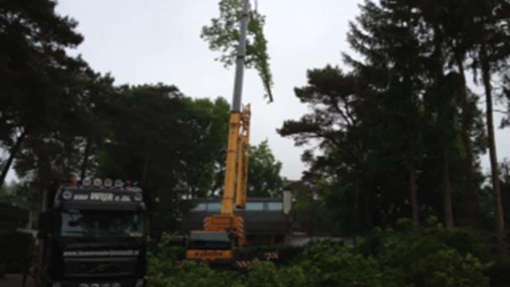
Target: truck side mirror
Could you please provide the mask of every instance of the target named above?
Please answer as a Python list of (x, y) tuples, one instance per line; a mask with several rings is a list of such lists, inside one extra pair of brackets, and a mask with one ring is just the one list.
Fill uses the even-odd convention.
[(48, 238), (49, 234), (51, 233), (53, 222), (52, 217), (52, 213), (48, 211), (44, 212), (39, 213), (38, 227), (38, 232), (37, 237), (40, 239), (44, 239)]

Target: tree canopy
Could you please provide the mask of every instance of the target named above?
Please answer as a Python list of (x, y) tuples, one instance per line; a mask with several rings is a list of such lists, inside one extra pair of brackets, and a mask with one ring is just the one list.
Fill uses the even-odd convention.
[[(395, 226), (401, 217), (411, 217), (415, 226), (423, 225), (430, 216), (440, 218), (446, 227), (466, 226), (496, 229), (500, 244), (505, 240), (508, 203), (508, 162), (498, 159), (493, 112), (499, 111), (505, 115), (501, 127), (509, 126), (510, 79), (507, 71), (510, 54), (510, 2), (506, 0), (450, 0), (437, 3), (420, 0), (366, 0), (360, 6), (359, 15), (350, 23), (347, 39), (352, 51), (344, 54), (342, 66), (329, 65), (308, 70), (307, 82), (295, 89), (295, 97), (311, 109), (300, 118), (287, 120), (279, 130), (280, 135), (292, 138), (297, 145), (308, 147), (301, 157), (308, 167), (302, 180), (304, 188), (296, 196), (296, 208), (306, 214), (302, 221), (313, 232), (313, 228), (344, 234), (367, 232), (377, 226)], [(22, 183), (10, 192), (3, 190), (0, 196), (27, 208), (35, 208), (27, 203), (52, 194), (58, 185), (72, 176), (124, 178), (139, 183), (145, 190), (156, 229), (174, 230), (183, 209), (183, 199), (216, 196), (222, 192), (229, 111), (228, 102), (222, 98), (211, 99), (209, 95), (186, 95), (173, 84), (115, 85), (113, 76), (98, 73), (82, 58), (69, 53), (83, 41), (74, 19), (57, 14), (54, 0), (3, 0), (0, 6), (0, 113), (1, 185), (5, 185), (6, 173), (14, 168)], [(243, 0), (220, 0), (218, 17), (202, 30), (202, 37), (219, 56), (218, 60), (229, 66), (236, 60)], [(249, 196), (279, 196), (285, 181), (280, 175), (282, 164), (276, 159), (267, 142), (250, 148)], [(265, 17), (251, 8), (246, 63), (258, 71), (270, 100), (273, 81), (269, 63), (268, 43), (264, 33)], [(487, 151), (490, 159), (491, 175), (485, 175), (481, 167), (481, 157)]]
[[(370, 229), (376, 225), (392, 225), (400, 217), (411, 217), (418, 226), (430, 215), (442, 217), (447, 226), (462, 225), (480, 226), (481, 198), (487, 192), (494, 192), (496, 203), (491, 209), (501, 218), (502, 210), (498, 180), (494, 180), (494, 175), (498, 176), (498, 168), (492, 168), (493, 189), (489, 191), (483, 188), (484, 179), (480, 166), (480, 157), (488, 147), (493, 161), (498, 163), (494, 147), (492, 108), (492, 98), (498, 96), (492, 80), (504, 74), (504, 61), (508, 60), (505, 38), (509, 35), (507, 24), (509, 4), (505, 1), (449, 1), (431, 4), (426, 1), (385, 0), (379, 2), (366, 0), (360, 6), (360, 14), (351, 24), (347, 38), (353, 52), (344, 54), (344, 62), (347, 68), (328, 66), (308, 71), (308, 85), (295, 89), (296, 98), (310, 107), (310, 112), (299, 119), (287, 120), (279, 131), (281, 135), (293, 138), (297, 145), (313, 144), (302, 156), (309, 166), (303, 179), (317, 188), (322, 201), (339, 221), (348, 218), (357, 226), (356, 230)], [(473, 71), (476, 84), (483, 88), (487, 107), (483, 112), (480, 108), (480, 95), (469, 89), (468, 69)], [(502, 219), (498, 220), (498, 234), (501, 234)], [(500, 80), (498, 84), (504, 90), (505, 82)]]
[(251, 146), (250, 149), (249, 169), (248, 176), (248, 196), (253, 197), (281, 197), (284, 185), (284, 180), (281, 176), (281, 171), (282, 163), (277, 160), (273, 154), (266, 139), (266, 141), (261, 142), (258, 146)]
[(80, 77), (90, 72), (86, 64), (79, 58), (68, 57), (65, 49), (76, 47), (83, 40), (82, 36), (75, 31), (76, 23), (72, 19), (55, 14), (55, 2), (47, 0), (43, 1), (15, 1), (7, 0), (2, 2), (0, 9), (0, 39), (3, 44), (0, 50), (0, 85), (2, 92), (0, 99), (0, 145), (9, 151), (9, 157), (5, 160), (0, 179), (2, 185), (7, 173), (12, 164), (14, 157), (18, 152), (22, 143), (29, 138), (35, 139), (48, 132), (58, 132), (67, 123), (69, 115), (66, 111), (74, 109), (79, 102), (76, 95), (70, 92), (70, 88), (81, 81)]

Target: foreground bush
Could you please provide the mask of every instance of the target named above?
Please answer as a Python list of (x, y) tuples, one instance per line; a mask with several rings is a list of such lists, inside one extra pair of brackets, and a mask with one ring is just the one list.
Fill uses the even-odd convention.
[(506, 287), (510, 286), (510, 258), (506, 257), (500, 257), (495, 260), (491, 264), (487, 273), (491, 279), (491, 287)]
[(181, 265), (177, 265), (173, 263), (168, 263), (152, 258), (150, 261), (150, 270), (147, 277), (148, 281), (148, 286), (155, 287), (187, 287), (191, 286), (202, 287), (215, 287), (238, 286), (232, 283), (236, 281), (233, 273), (216, 271), (205, 265), (191, 262), (186, 262)]
[(343, 286), (347, 287), (362, 286), (396, 286), (390, 278), (384, 274), (378, 262), (373, 257), (366, 257), (359, 253), (357, 253), (351, 248), (340, 246), (336, 243), (320, 243), (309, 247), (303, 254), (297, 265), (307, 272), (305, 277), (308, 286)]
[(429, 255), (418, 261), (416, 265), (416, 268), (412, 274), (414, 283), (418, 286), (431, 287), (468, 287), (475, 286), (484, 287), (489, 286), (489, 279), (482, 274), (485, 268), (478, 259), (470, 255), (462, 256), (454, 250), (450, 249), (445, 249)]
[(488, 256), (483, 244), (476, 235), (464, 230), (448, 230), (438, 225), (432, 228), (414, 229), (404, 229), (397, 232), (389, 230), (380, 230), (375, 232), (360, 246), (360, 252), (375, 257), (384, 268), (384, 273), (387, 274), (391, 272), (396, 273), (405, 286), (428, 287), (464, 287), (473, 286), (482, 287), (489, 286), (489, 280), (484, 273), (488, 268), (489, 264), (483, 264), (479, 258)]
[(296, 258), (289, 264), (279, 267), (269, 262), (255, 262), (250, 269), (243, 273), (212, 269), (205, 265), (190, 262), (179, 264), (175, 254), (183, 251), (164, 244), (160, 245), (163, 250), (153, 253), (149, 261), (148, 286), (155, 287), (191, 286), (224, 287), (232, 286), (239, 287), (299, 287), (303, 286), (380, 287), (489, 287), (489, 280), (484, 274), (487, 266), (469, 251), (477, 245), (469, 237), (455, 232), (450, 235), (444, 230), (440, 229), (404, 231), (379, 231), (367, 240), (358, 248), (347, 247), (337, 243), (322, 242), (310, 245)]

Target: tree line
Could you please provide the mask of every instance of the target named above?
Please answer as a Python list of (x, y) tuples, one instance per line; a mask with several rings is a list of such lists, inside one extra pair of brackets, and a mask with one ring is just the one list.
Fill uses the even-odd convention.
[[(117, 178), (136, 182), (144, 188), (152, 216), (161, 224), (160, 229), (173, 229), (183, 207), (182, 199), (211, 196), (217, 196), (222, 189), (230, 104), (222, 98), (206, 99), (207, 95), (199, 95), (204, 99), (187, 97), (175, 85), (151, 84), (132, 86), (115, 84), (112, 75), (97, 73), (81, 56), (71, 56), (69, 51), (78, 47), (84, 39), (76, 30), (78, 23), (67, 16), (58, 15), (55, 11), (56, 1), (48, 0), (29, 1), (7, 0), (0, 5), (0, 79), (0, 147), (2, 151), (0, 186), (4, 186), (8, 171), (14, 170), (20, 182), (14, 192), (10, 187), (3, 188), (0, 197), (30, 207), (32, 199), (47, 204), (58, 186), (73, 176), (80, 178), (92, 177)], [(279, 194), (284, 181), (280, 176), (281, 164), (274, 157), (267, 143), (263, 143), (252, 147), (254, 163), (249, 175), (257, 179), (256, 186), (249, 186), (260, 195)]]
[[(353, 52), (343, 56), (348, 69), (331, 66), (308, 71), (308, 85), (294, 89), (300, 101), (312, 107), (311, 111), (300, 119), (286, 121), (279, 131), (281, 135), (294, 138), (297, 144), (318, 143), (317, 149), (310, 149), (303, 154), (303, 159), (309, 166), (303, 177), (305, 188), (318, 194), (321, 200), (315, 211), (324, 211), (342, 232), (362, 232), (379, 225), (391, 225), (400, 217), (411, 217), (417, 226), (430, 216), (440, 217), (447, 227), (470, 226), (495, 228), (501, 243), (505, 234), (505, 191), (509, 190), (509, 163), (498, 159), (495, 145), (494, 130), (498, 124), (493, 117), (495, 103), (504, 102), (505, 116), (501, 128), (510, 125), (510, 92), (508, 74), (510, 1), (504, 0), (450, 0), (439, 3), (417, 0), (384, 0), (379, 2), (365, 1), (347, 36)], [(72, 175), (80, 177), (95, 176), (131, 179), (144, 185), (154, 213), (171, 227), (179, 216), (181, 199), (218, 194), (221, 189), (229, 107), (224, 99), (194, 99), (185, 95), (175, 86), (162, 84), (133, 86), (115, 85), (113, 77), (95, 72), (81, 57), (70, 56), (68, 51), (77, 47), (84, 37), (76, 32), (77, 21), (55, 13), (56, 2), (49, 0), (7, 0), (0, 5), (0, 53), (0, 145), (5, 156), (1, 162), (0, 184), (4, 183), (8, 171), (14, 169), (23, 183), (23, 197), (29, 189), (40, 195), (54, 191), (57, 185)], [(250, 192), (260, 195), (277, 194), (284, 183), (279, 175), (281, 164), (275, 159), (266, 142), (253, 149)], [(240, 4), (226, 1), (220, 7), (220, 19), (204, 29), (202, 35), (216, 51), (234, 44), (236, 31), (230, 20), (237, 18), (230, 11)], [(267, 66), (266, 40), (261, 35), (264, 18), (256, 13), (250, 32), (254, 35), (254, 42), (252, 64), (262, 70)], [(481, 169), (480, 156), (489, 151), (491, 173), (488, 181)], [(260, 73), (269, 88), (272, 82), (270, 73)], [(316, 204), (305, 194), (303, 205)], [(228, 65), (228, 55), (220, 59)]]
[[(366, 0), (360, 6), (360, 14), (351, 22), (347, 38), (353, 52), (343, 54), (345, 69), (332, 66), (308, 71), (308, 85), (295, 89), (296, 98), (311, 107), (310, 112), (299, 119), (286, 121), (279, 131), (281, 135), (293, 138), (297, 145), (315, 144), (302, 155), (309, 167), (303, 178), (321, 197), (325, 205), (336, 217), (345, 232), (359, 232), (380, 225), (391, 225), (400, 217), (411, 217), (417, 226), (430, 216), (441, 218), (446, 227), (465, 226), (495, 228), (500, 244), (506, 235), (504, 206), (508, 196), (508, 163), (504, 164), (498, 159), (494, 134), (497, 123), (493, 117), (495, 104), (509, 99), (508, 61), (510, 54), (510, 2), (505, 0), (478, 1), (474, 0), (423, 1), (418, 0)], [(482, 171), (480, 157), (488, 151), (490, 160), (490, 179), (486, 178)], [(508, 126), (508, 109), (505, 118), (501, 126)]]

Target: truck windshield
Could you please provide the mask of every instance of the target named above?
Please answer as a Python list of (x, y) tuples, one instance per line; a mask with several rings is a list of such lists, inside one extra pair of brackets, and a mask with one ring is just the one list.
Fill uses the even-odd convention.
[(139, 237), (143, 236), (143, 217), (141, 213), (133, 211), (109, 211), (87, 210), (70, 209), (62, 211), (61, 232), (61, 236), (68, 237)]

